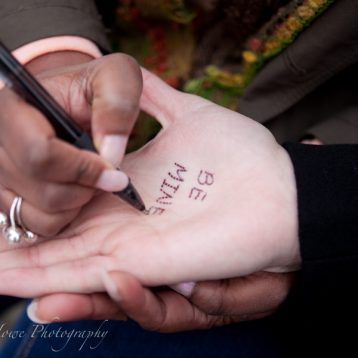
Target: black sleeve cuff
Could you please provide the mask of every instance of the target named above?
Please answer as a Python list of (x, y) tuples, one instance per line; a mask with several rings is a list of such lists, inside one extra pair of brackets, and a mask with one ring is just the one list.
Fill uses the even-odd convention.
[[(358, 311), (357, 304), (358, 294), (354, 294), (356, 282), (358, 275), (358, 145), (335, 145), (319, 146), (287, 143), (283, 146), (288, 152), (294, 165), (297, 187), (299, 223), (299, 234), (302, 263), (302, 292), (306, 312), (314, 316), (324, 316), (328, 313), (342, 315), (346, 308), (349, 312)], [(331, 308), (335, 306), (340, 306), (336, 312)]]
[(85, 0), (71, 1), (73, 0), (55, 0), (50, 2), (46, 1), (30, 0), (25, 1), (17, 0), (13, 0), (0, 7), (0, 36), (2, 41), (11, 49), (15, 49), (27, 43), (47, 37), (66, 35), (70, 35), (83, 37), (93, 41), (99, 46), (102, 51), (109, 52), (110, 48), (101, 19), (97, 11), (93, 1)]

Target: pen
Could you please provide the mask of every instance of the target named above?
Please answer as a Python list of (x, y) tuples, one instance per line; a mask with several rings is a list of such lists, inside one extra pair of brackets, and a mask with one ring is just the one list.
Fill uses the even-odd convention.
[[(53, 127), (58, 137), (67, 142), (81, 149), (97, 152), (90, 136), (75, 123), (66, 112), (53, 98), (37, 80), (22, 66), (0, 40), (0, 74), (6, 85), (10, 88), (26, 101), (35, 107), (46, 117)], [(141, 198), (129, 179), (127, 187), (123, 191), (113, 193), (140, 211), (145, 211), (145, 206)]]

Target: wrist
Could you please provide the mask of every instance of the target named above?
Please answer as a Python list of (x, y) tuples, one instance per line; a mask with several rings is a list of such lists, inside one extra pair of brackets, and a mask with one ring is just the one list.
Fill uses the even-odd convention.
[(298, 269), (301, 265), (301, 259), (298, 232), (298, 214), (297, 191), (295, 174), (292, 161), (286, 150), (283, 147), (277, 157), (280, 162), (280, 174), (282, 191), (279, 197), (281, 201), (280, 207), (283, 210), (279, 213), (275, 213), (279, 215), (279, 226), (282, 233), (281, 237), (277, 234), (280, 238), (279, 251), (280, 253), (278, 259), (280, 269), (278, 271), (293, 271)]
[(287, 263), (289, 270), (296, 270), (300, 268), (302, 259), (301, 260), (299, 241), (298, 205), (297, 198), (297, 187), (293, 163), (289, 155), (286, 150), (282, 150), (286, 158), (287, 168), (286, 169), (287, 174), (286, 179), (288, 183), (287, 198), (288, 196), (288, 204), (290, 219), (288, 219), (288, 237), (290, 238), (290, 242), (288, 259)]
[(94, 60), (94, 57), (88, 54), (76, 51), (59, 51), (57, 52), (51, 52), (37, 57), (28, 63), (26, 64), (26, 68), (34, 75), (47, 71), (62, 67), (76, 65), (88, 62)]

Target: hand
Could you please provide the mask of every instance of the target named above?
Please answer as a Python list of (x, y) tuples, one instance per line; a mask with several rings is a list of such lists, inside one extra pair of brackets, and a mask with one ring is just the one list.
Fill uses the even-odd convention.
[(57, 292), (88, 293), (105, 291), (101, 276), (101, 271), (126, 271), (137, 277), (142, 284), (148, 286), (168, 285), (181, 282), (210, 280), (244, 276), (260, 271), (292, 271), (300, 266), (297, 222), (296, 193), (292, 164), (286, 151), (278, 145), (269, 131), (256, 122), (198, 97), (178, 92), (166, 85), (152, 74), (144, 73), (144, 91), (141, 102), (141, 107), (161, 120), (163, 128), (157, 137), (140, 150), (128, 156), (123, 164), (123, 169), (129, 174), (148, 205), (150, 215), (146, 216), (125, 205), (111, 194), (98, 195), (86, 206), (73, 224), (64, 231), (59, 240), (52, 240), (10, 252), (0, 254), (0, 293), (34, 297)]
[(141, 74), (138, 65), (128, 55), (116, 54), (93, 60), (83, 55), (57, 53), (41, 57), (28, 65), (30, 69), (60, 104), (80, 126), (92, 133), (96, 146), (102, 157), (90, 152), (78, 149), (56, 138), (54, 131), (43, 115), (8, 89), (3, 89), (0, 93), (0, 128), (0, 210), (7, 213), (15, 195), (23, 196), (22, 218), (26, 227), (32, 231), (44, 236), (53, 236), (73, 220), (80, 210), (93, 196), (97, 189), (112, 191), (122, 190), (128, 183), (127, 176), (113, 169), (122, 161), (128, 136), (137, 117), (142, 84)]
[(287, 296), (294, 282), (294, 273), (273, 273), (261, 272), (246, 277), (217, 281), (212, 281), (197, 283), (188, 298), (168, 288), (153, 290), (143, 287), (135, 277), (125, 272), (111, 272), (104, 277), (104, 282), (109, 294), (96, 293), (88, 295), (68, 294), (56, 294), (44, 297), (28, 307), (29, 317), (36, 322), (46, 322), (76, 320), (90, 320), (115, 319), (124, 320), (128, 317), (136, 321), (145, 329), (163, 332), (175, 332), (184, 330), (207, 329), (236, 322), (263, 318), (275, 312)]

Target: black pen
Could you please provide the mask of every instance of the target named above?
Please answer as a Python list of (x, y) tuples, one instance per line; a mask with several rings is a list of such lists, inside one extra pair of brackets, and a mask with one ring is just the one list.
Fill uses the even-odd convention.
[[(79, 148), (95, 152), (97, 152), (90, 136), (77, 125), (64, 110), (32, 75), (22, 66), (0, 40), (0, 74), (6, 85), (10, 88), (26, 101), (35, 107), (46, 117), (53, 127), (58, 137), (67, 142)], [(123, 191), (113, 193), (137, 209), (141, 211), (145, 210), (145, 205), (130, 180), (127, 186)]]

